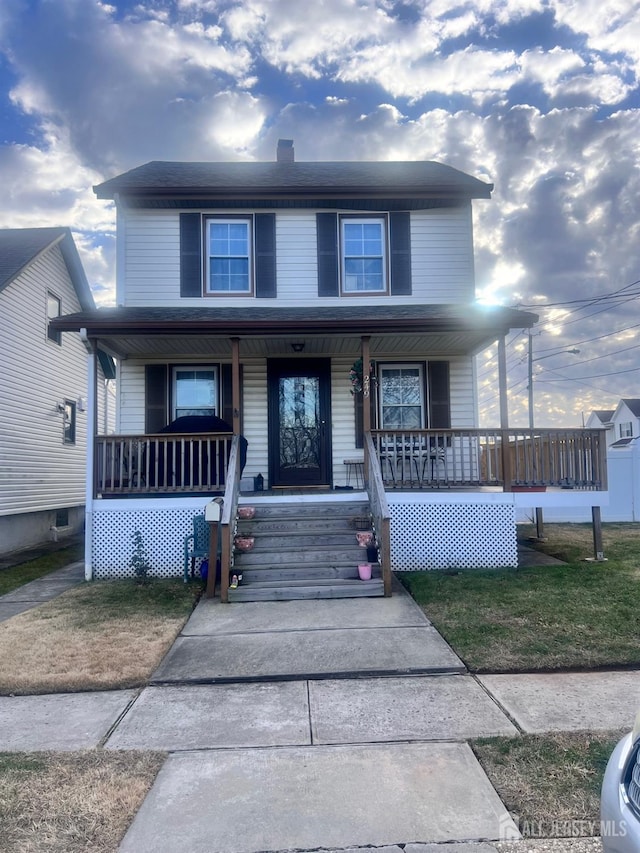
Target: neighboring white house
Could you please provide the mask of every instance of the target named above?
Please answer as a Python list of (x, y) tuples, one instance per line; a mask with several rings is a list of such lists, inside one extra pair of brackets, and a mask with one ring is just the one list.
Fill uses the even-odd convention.
[[(159, 433), (181, 416), (218, 416), (249, 441), (241, 492), (253, 492), (254, 477), (265, 484), (259, 500), (277, 503), (283, 490), (334, 501), (346, 487), (355, 460), (364, 459), (366, 491), (360, 496), (380, 508), (372, 483), (383, 484), (391, 514), (391, 565), (394, 569), (510, 565), (516, 563), (515, 508), (523, 498), (515, 489), (549, 486), (560, 503), (598, 504), (605, 480), (599, 430), (550, 431), (508, 430), (504, 358), (500, 364), (499, 396), (503, 430), (479, 430), (473, 355), (497, 340), (503, 353), (509, 329), (530, 327), (538, 318), (521, 310), (481, 307), (475, 301), (472, 199), (490, 199), (492, 185), (436, 162), (295, 162), (291, 142), (281, 141), (276, 162), (191, 163), (151, 162), (95, 187), (98, 197), (115, 200), (118, 220), (117, 307), (62, 317), (54, 328), (85, 331), (89, 341), (120, 358), (118, 439), (104, 439), (97, 427), (96, 456), (89, 468), (91, 536), (87, 553), (88, 576), (128, 575), (132, 532), (138, 528), (152, 545), (154, 570), (160, 575), (180, 574), (183, 539), (195, 510), (228, 486), (223, 465), (229, 437), (168, 438)], [(216, 470), (195, 469), (195, 456), (218, 460)], [(380, 478), (367, 477), (367, 464)]]
[[(7, 553), (82, 530), (84, 519), (86, 469), (88, 381), (86, 349), (78, 333), (53, 331), (48, 321), (65, 313), (93, 309), (95, 305), (69, 228), (0, 229), (0, 374), (2, 405), (0, 413), (0, 552)], [(96, 396), (100, 429), (112, 433), (115, 423), (113, 361), (101, 352)]]

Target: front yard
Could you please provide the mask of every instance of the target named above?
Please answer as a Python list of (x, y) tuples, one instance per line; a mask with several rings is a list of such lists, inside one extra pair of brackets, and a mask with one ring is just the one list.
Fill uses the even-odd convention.
[[(568, 563), (561, 565), (517, 569), (401, 573), (399, 577), (431, 621), (473, 672), (509, 672), (627, 666), (640, 666), (640, 524), (609, 524), (602, 526), (606, 561), (601, 563), (584, 562), (593, 553), (590, 525), (546, 525), (547, 542), (536, 547)], [(523, 537), (533, 534), (533, 528), (528, 526), (521, 530)]]

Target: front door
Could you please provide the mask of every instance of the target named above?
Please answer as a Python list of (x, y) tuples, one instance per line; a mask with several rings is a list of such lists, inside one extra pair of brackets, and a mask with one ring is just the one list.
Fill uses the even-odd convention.
[(329, 486), (331, 481), (330, 359), (273, 359), (268, 361), (269, 455), (270, 484), (275, 487)]

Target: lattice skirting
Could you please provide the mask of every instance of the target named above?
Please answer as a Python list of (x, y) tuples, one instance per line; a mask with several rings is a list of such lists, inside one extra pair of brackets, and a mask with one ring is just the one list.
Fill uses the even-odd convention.
[(392, 569), (396, 571), (409, 571), (456, 568), (488, 568), (517, 566), (517, 548), (515, 510), (513, 506), (494, 504), (412, 504), (391, 504), (391, 557)]
[(96, 579), (133, 577), (134, 573), (129, 564), (133, 550), (133, 535), (138, 529), (142, 535), (152, 569), (150, 575), (157, 577), (181, 577), (183, 569), (184, 537), (192, 531), (192, 519), (196, 513), (193, 508), (128, 511), (106, 511), (93, 513), (92, 543), (93, 574)]

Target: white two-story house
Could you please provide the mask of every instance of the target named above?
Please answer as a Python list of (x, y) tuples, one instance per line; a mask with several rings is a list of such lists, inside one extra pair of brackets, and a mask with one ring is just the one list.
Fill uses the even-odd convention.
[[(531, 327), (537, 317), (514, 309), (482, 307), (475, 302), (471, 201), (489, 199), (493, 186), (437, 162), (295, 162), (291, 141), (280, 141), (276, 162), (193, 163), (150, 162), (95, 187), (98, 198), (114, 200), (117, 210), (117, 307), (79, 313), (57, 321), (57, 328), (82, 330), (87, 339), (120, 359), (117, 441), (97, 435), (89, 473), (90, 512), (87, 563), (89, 576), (128, 575), (131, 533), (139, 528), (152, 547), (154, 572), (166, 575), (182, 572), (182, 544), (195, 515), (214, 494), (223, 494), (223, 597), (227, 564), (232, 560), (237, 503), (342, 502), (364, 502), (378, 539), (384, 590), (390, 592), (390, 569), (515, 565), (515, 489), (536, 486), (594, 490), (606, 488), (597, 431), (572, 431), (556, 442), (551, 431), (508, 431), (503, 339), (511, 329)], [(473, 356), (495, 341), (500, 342), (501, 429), (479, 430)], [(221, 418), (195, 434), (187, 432), (207, 418)]]
[[(2, 407), (0, 411), (0, 553), (7, 553), (70, 536), (83, 530), (85, 508), (88, 380), (85, 348), (79, 334), (53, 331), (49, 322), (62, 314), (94, 309), (94, 301), (70, 230), (62, 227), (0, 229), (0, 386), (2, 390)], [(98, 353), (92, 396), (97, 410), (96, 427), (106, 435), (115, 428), (114, 363), (103, 352)]]

